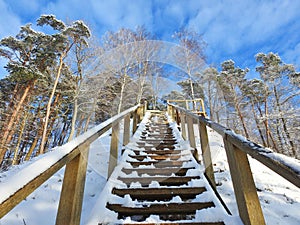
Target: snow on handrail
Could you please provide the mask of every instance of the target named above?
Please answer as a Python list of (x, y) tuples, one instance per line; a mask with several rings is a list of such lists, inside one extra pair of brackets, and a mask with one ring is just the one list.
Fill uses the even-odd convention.
[(229, 141), (236, 146), (241, 150), (250, 155), (257, 160), (269, 168), (289, 181), (295, 185), (300, 188), (300, 161), (274, 152), (270, 149), (262, 146), (247, 139), (241, 135), (236, 134), (235, 132), (230, 129), (225, 127), (202, 116), (199, 116), (183, 108), (173, 104), (168, 104), (175, 108), (180, 112), (185, 114), (203, 123), (214, 130)]
[(71, 141), (61, 146), (53, 148), (47, 153), (40, 156), (39, 157), (12, 176), (0, 183), (0, 218), (6, 214), (11, 209), (26, 197), (61, 168), (77, 156), (80, 152), (85, 150), (87, 146), (94, 141), (109, 129), (113, 123), (121, 120), (129, 114), (137, 110), (141, 106), (140, 104), (126, 110), (119, 114), (92, 128), (83, 134), (77, 137)]

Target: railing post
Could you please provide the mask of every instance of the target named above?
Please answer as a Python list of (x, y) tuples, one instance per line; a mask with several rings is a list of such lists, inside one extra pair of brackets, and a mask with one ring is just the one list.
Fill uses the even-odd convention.
[(123, 140), (123, 146), (127, 145), (129, 143), (130, 139), (130, 113), (124, 117), (124, 125)]
[(143, 115), (144, 117), (147, 110), (147, 101), (145, 101), (143, 107)]
[(186, 116), (188, 128), (188, 137), (190, 144), (191, 147), (195, 149), (196, 147), (195, 137), (194, 130), (193, 118), (187, 115)]
[(136, 131), (137, 129), (139, 114), (138, 116), (139, 108), (137, 108), (133, 113), (133, 122), (132, 133), (133, 135)]
[(184, 113), (182, 112), (180, 113), (181, 125), (181, 131), (183, 139), (185, 140), (187, 139), (186, 132), (186, 117)]
[(248, 161), (247, 154), (239, 149), (227, 140), (226, 134), (224, 138), (224, 143), (229, 165), (232, 180), (235, 194), (239, 212), (240, 217), (245, 225), (264, 225), (265, 223), (260, 203), (258, 197), (250, 166)]
[(216, 185), (214, 176), (213, 167), (209, 142), (206, 125), (202, 122), (200, 121), (198, 122), (199, 128), (200, 142), (201, 146), (203, 161), (205, 168), (205, 174), (210, 183), (213, 187), (214, 188), (216, 188)]
[(112, 124), (112, 131), (111, 140), (110, 151), (109, 160), (108, 177), (106, 178), (109, 178), (117, 164), (118, 160), (118, 153), (119, 135), (119, 121), (114, 121)]
[(176, 120), (177, 125), (181, 124), (180, 123), (180, 121), (179, 110), (175, 109), (176, 114), (175, 112)]
[(56, 221), (56, 225), (79, 225), (81, 216), (83, 197), (85, 183), (87, 164), (89, 148), (89, 145), (86, 145), (77, 156), (66, 165), (63, 183), (59, 204)]

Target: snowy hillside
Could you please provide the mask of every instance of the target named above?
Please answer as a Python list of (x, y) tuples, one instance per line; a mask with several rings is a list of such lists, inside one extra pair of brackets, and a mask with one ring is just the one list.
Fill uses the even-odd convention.
[[(300, 190), (289, 182), (277, 175), (261, 164), (250, 158), (250, 162), (262, 207), (267, 224), (271, 225), (278, 224), (283, 224), (296, 225), (300, 224), (300, 218), (299, 214), (300, 208)], [(41, 225), (50, 225), (55, 224), (56, 211), (58, 206), (60, 191), (63, 177), (64, 169), (59, 170), (50, 180), (46, 182), (37, 190), (29, 196), (20, 204), (16, 207), (7, 215), (0, 220), (0, 225)], [(91, 145), (86, 186), (81, 224), (85, 224), (94, 208), (95, 204), (98, 200), (101, 191), (105, 185), (106, 181), (109, 153), (109, 146), (110, 140), (109, 131)], [(210, 130), (209, 135), (210, 140), (215, 173), (219, 191), (224, 201), (225, 201), (233, 215), (237, 215), (237, 210), (228, 168), (225, 151), (223, 147), (222, 139), (217, 133)], [(17, 172), (28, 165), (17, 166), (6, 172), (0, 175), (0, 182), (5, 182), (6, 178)]]

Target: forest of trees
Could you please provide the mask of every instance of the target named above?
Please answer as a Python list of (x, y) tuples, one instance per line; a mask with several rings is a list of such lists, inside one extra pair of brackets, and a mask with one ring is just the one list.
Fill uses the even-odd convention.
[[(81, 20), (66, 24), (52, 15), (43, 15), (36, 22), (42, 29), (47, 26), (53, 29), (47, 33), (34, 30), (30, 24), (21, 27), (17, 35), (0, 39), (0, 56), (7, 60), (6, 68), (7, 74), (1, 74), (0, 87), (0, 130), (1, 134), (0, 145), (0, 170), (6, 169), (11, 165), (19, 164), (47, 151), (51, 148), (65, 143), (87, 130), (90, 126), (100, 122), (138, 103), (142, 100), (147, 100), (149, 108), (160, 108), (164, 99), (204, 98), (210, 118), (257, 142), (278, 152), (295, 157), (300, 158), (298, 133), (300, 129), (300, 76), (293, 65), (283, 63), (278, 54), (270, 53), (266, 54), (260, 53), (256, 55), (256, 61), (260, 65), (256, 67), (257, 79), (246, 79), (249, 70), (236, 67), (234, 61), (230, 60), (223, 62), (220, 71), (213, 67), (205, 67), (205, 43), (200, 35), (190, 30), (182, 29), (174, 34), (174, 42), (183, 47), (182, 54), (174, 55), (176, 61), (184, 63), (184, 70), (169, 74), (171, 70), (162, 63), (151, 61), (151, 56), (159, 45), (153, 46), (151, 51), (146, 47), (136, 49), (131, 43), (158, 39), (143, 27), (139, 27), (134, 30), (123, 28), (117, 31), (108, 31), (99, 39), (93, 37), (88, 27)], [(168, 86), (168, 79), (171, 75), (178, 80), (178, 86), (182, 89), (174, 90), (162, 97), (160, 93)], [(114, 54), (106, 54), (117, 48)]]

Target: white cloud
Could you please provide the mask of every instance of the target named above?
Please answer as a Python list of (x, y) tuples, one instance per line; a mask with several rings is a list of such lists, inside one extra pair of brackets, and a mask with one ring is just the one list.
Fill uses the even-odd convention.
[(300, 69), (300, 42), (292, 48), (291, 49), (287, 49), (287, 51), (283, 54), (282, 59), (285, 63), (289, 64), (293, 64), (295, 65), (297, 70), (299, 71)]
[(0, 25), (0, 38), (2, 38), (11, 35), (16, 35), (19, 30), (20, 24), (21, 26), (20, 18), (12, 12), (8, 5), (2, 0), (0, 0), (0, 10), (1, 14)]

